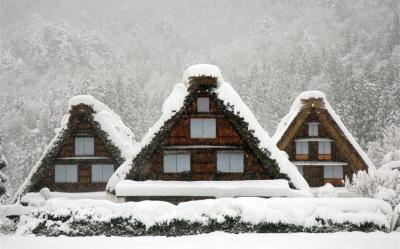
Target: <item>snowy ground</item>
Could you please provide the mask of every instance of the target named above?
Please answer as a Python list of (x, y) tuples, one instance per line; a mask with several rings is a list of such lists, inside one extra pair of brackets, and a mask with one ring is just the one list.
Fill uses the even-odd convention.
[(260, 248), (277, 249), (312, 249), (316, 248), (333, 249), (400, 249), (400, 233), (393, 232), (389, 233), (378, 232), (370, 233), (363, 233), (359, 232), (345, 233), (309, 234), (303, 233), (281, 234), (230, 234), (219, 232), (214, 233), (193, 236), (173, 237), (71, 237), (60, 237), (10, 236), (0, 237), (0, 249), (17, 249), (21, 248), (38, 249), (51, 249), (55, 248), (59, 249), (82, 248), (88, 249), (92, 248), (101, 249), (105, 248), (110, 249), (136, 248), (145, 249), (149, 248), (156, 249), (158, 248), (167, 249), (171, 248), (175, 249), (184, 248), (198, 249), (210, 248), (214, 249), (225, 248), (233, 249), (238, 248), (249, 248), (256, 249)]

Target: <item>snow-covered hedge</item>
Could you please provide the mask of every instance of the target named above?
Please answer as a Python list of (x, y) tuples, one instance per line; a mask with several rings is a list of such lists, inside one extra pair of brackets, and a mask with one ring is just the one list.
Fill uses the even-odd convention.
[(260, 233), (275, 232), (326, 232), (349, 231), (362, 231), (389, 230), (392, 213), (392, 209), (388, 203), (380, 200), (361, 198), (272, 198), (268, 199), (247, 197), (241, 198), (225, 198), (186, 202), (175, 205), (166, 202), (152, 201), (117, 203), (101, 200), (79, 200), (72, 201), (55, 199), (47, 201), (45, 205), (28, 215), (23, 215), (18, 226), (17, 233), (52, 236), (65, 235), (72, 236), (111, 235), (126, 236), (155, 235), (177, 236), (221, 231), (236, 233), (256, 232)]

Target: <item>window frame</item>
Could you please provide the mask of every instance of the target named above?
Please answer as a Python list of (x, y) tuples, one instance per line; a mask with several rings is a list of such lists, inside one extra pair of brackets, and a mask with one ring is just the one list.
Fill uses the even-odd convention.
[(210, 111), (210, 98), (208, 97), (198, 97), (197, 100), (197, 112), (202, 113), (209, 113)]
[[(186, 151), (164, 151), (163, 156), (163, 173), (170, 174), (187, 172), (187, 171), (191, 172), (191, 156), (190, 152)], [(175, 160), (175, 166), (171, 167), (170, 166), (166, 167), (166, 157), (170, 157), (171, 162)], [(189, 164), (187, 165), (178, 165), (179, 159), (179, 155), (181, 158), (181, 160), (186, 161), (185, 163)], [(175, 170), (170, 170), (171, 168), (175, 168)], [(166, 168), (168, 168), (167, 172)]]
[(319, 135), (319, 127), (320, 123), (316, 122), (309, 122), (308, 125), (308, 136), (313, 137), (318, 137)]
[[(217, 171), (219, 171), (223, 173), (244, 173), (245, 169), (245, 155), (244, 151), (231, 151), (227, 150), (229, 151), (217, 151)], [(220, 163), (222, 159), (221, 156), (229, 156), (229, 165), (228, 170), (223, 169), (221, 164)], [(234, 156), (238, 156), (236, 155), (240, 155), (241, 158), (240, 159), (241, 165), (233, 165), (231, 164), (235, 163), (240, 161), (231, 157)], [(233, 168), (237, 168), (235, 169), (237, 170), (232, 170)], [(236, 169), (240, 168), (239, 170)]]
[[(332, 145), (331, 141), (318, 141), (318, 155), (332, 155)], [(321, 153), (322, 152), (324, 153)]]
[[(74, 139), (74, 152), (75, 156), (94, 156), (95, 154), (95, 140), (94, 136), (76, 136)], [(86, 146), (88, 145), (87, 141), (89, 140), (90, 142), (90, 147)], [(77, 151), (80, 147), (82, 150), (82, 152)], [(79, 141), (83, 142), (79, 145)]]
[[(91, 167), (91, 182), (94, 183), (103, 183), (108, 182), (108, 181), (114, 172), (115, 171), (114, 166), (113, 164), (105, 164), (107, 163), (102, 164), (98, 163), (99, 164), (92, 164)], [(101, 167), (101, 177), (98, 179), (94, 179), (94, 168), (98, 168)], [(112, 171), (109, 177), (105, 177), (105, 167), (109, 168), (108, 167), (112, 168)]]
[(342, 165), (326, 165), (328, 166), (324, 166), (324, 179), (343, 179), (344, 174), (344, 170)]
[[(78, 183), (79, 178), (78, 171), (78, 165), (76, 164), (55, 164), (54, 167), (54, 182), (57, 183)], [(69, 179), (69, 173), (74, 173), (73, 180)], [(60, 172), (60, 170), (63, 175), (62, 174), (61, 179), (59, 175), (57, 178), (57, 172)], [(71, 171), (71, 167), (73, 170), (74, 172)]]
[[(190, 138), (195, 139), (215, 139), (217, 135), (217, 123), (215, 118), (191, 118), (190, 121)], [(205, 120), (207, 124), (212, 124), (212, 129), (210, 129), (209, 134), (208, 132), (206, 137), (205, 133), (206, 133), (205, 125)], [(199, 129), (201, 130), (200, 131), (195, 129), (196, 126), (198, 130)], [(201, 129), (198, 127), (201, 126)]]

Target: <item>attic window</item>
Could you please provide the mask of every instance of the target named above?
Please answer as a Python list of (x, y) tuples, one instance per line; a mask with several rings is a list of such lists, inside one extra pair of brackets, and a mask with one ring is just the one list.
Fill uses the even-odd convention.
[(312, 122), (308, 123), (308, 135), (311, 136), (318, 136), (318, 127), (319, 123), (315, 122)]
[(244, 172), (244, 153), (240, 151), (219, 151), (217, 154), (217, 170), (222, 172), (235, 173), (240, 173)]
[(216, 138), (216, 120), (214, 119), (199, 119), (195, 118), (190, 120), (190, 130), (191, 138)]
[(197, 112), (207, 112), (211, 111), (209, 109), (209, 98), (205, 97), (201, 97), (197, 98)]
[(94, 155), (94, 137), (75, 137), (75, 155), (84, 156), (90, 156)]

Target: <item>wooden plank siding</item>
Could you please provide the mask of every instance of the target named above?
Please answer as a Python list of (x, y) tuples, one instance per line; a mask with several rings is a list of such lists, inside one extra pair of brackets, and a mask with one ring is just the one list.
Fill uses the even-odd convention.
[[(296, 139), (314, 138), (308, 135), (308, 123), (313, 122), (318, 122), (318, 138), (327, 138), (331, 139), (331, 155), (318, 155), (318, 141), (308, 141), (309, 149), (308, 159), (303, 161), (346, 162), (349, 165), (343, 166), (343, 180), (346, 176), (351, 179), (353, 173), (359, 170), (367, 170), (367, 166), (355, 149), (347, 139), (331, 116), (325, 108), (322, 99), (310, 99), (305, 101), (302, 109), (298, 114), (290, 125), (285, 133), (277, 144), (280, 149), (285, 151), (289, 156), (289, 161), (302, 161), (296, 158)], [(318, 187), (330, 182), (335, 186), (343, 186), (342, 182), (337, 179), (324, 179), (324, 175), (323, 166), (318, 166), (306, 165), (303, 167), (304, 177), (311, 187)]]
[[(197, 113), (197, 100), (195, 99), (192, 104), (188, 107), (187, 112), (174, 124), (167, 137), (162, 143), (159, 150), (158, 148), (144, 164), (144, 171), (150, 174), (150, 178), (157, 180), (187, 180), (191, 181), (200, 180), (234, 180), (257, 179), (271, 179), (260, 162), (246, 145), (240, 135), (236, 130), (227, 117), (225, 117), (219, 109), (214, 101), (210, 97), (210, 112), (206, 113)], [(220, 150), (225, 151), (229, 150), (240, 151), (244, 152), (244, 173), (222, 173), (217, 171), (217, 154)], [(172, 150), (184, 151), (190, 153), (191, 168), (189, 173), (164, 173), (163, 162), (163, 156), (165, 151), (170, 151)], [(191, 138), (190, 133), (190, 118), (211, 118), (216, 119), (216, 138)], [(197, 97), (209, 97), (208, 93), (201, 93)]]
[[(52, 191), (69, 192), (87, 192), (104, 191), (107, 182), (91, 182), (91, 164), (110, 164), (114, 165), (114, 171), (119, 166), (116, 161), (107, 150), (104, 141), (95, 133), (93, 125), (87, 119), (87, 115), (81, 115), (76, 128), (66, 139), (60, 150), (56, 156), (52, 158), (49, 166), (43, 177), (35, 185), (31, 191), (39, 191), (41, 188), (46, 187)], [(55, 182), (55, 164), (74, 164), (78, 166), (78, 181), (75, 183), (63, 183)], [(94, 137), (94, 156), (75, 156), (75, 138), (80, 136), (89, 136)]]

